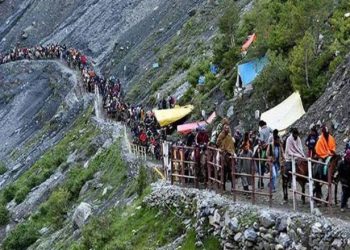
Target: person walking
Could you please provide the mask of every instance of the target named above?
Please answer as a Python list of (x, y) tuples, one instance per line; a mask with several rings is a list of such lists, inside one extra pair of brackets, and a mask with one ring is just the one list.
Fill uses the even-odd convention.
[(225, 124), (223, 128), (223, 131), (219, 134), (217, 142), (218, 148), (223, 151), (223, 162), (222, 164), (224, 168), (224, 182), (225, 184), (227, 179), (231, 180), (231, 158), (235, 153), (234, 140), (233, 140), (229, 125)]
[(297, 159), (305, 156), (303, 148), (300, 137), (299, 136), (299, 132), (296, 128), (292, 128), (291, 133), (287, 139), (286, 141), (285, 156), (285, 176), (289, 176), (287, 173), (292, 170), (292, 158)]
[[(252, 161), (247, 159), (238, 159), (237, 170), (238, 173), (249, 174), (253, 174), (251, 169), (252, 165)], [(253, 153), (251, 149), (249, 140), (244, 140), (240, 150), (239, 157), (245, 158), (249, 158), (253, 157)], [(245, 191), (249, 191), (249, 185), (252, 185), (252, 178), (247, 176), (242, 176), (240, 177), (241, 179), (244, 192)]]
[(272, 165), (271, 169), (272, 171), (272, 175), (271, 186), (272, 192), (276, 192), (276, 185), (278, 174), (281, 168), (281, 167), (284, 163), (284, 153), (282, 144), (279, 136), (275, 134), (274, 133), (273, 142), (268, 146), (267, 153), (267, 157)]

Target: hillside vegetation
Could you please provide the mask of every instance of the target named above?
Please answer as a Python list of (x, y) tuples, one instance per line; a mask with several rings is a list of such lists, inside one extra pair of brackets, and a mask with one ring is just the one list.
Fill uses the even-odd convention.
[[(232, 106), (235, 112), (230, 118), (234, 126), (240, 124), (245, 128), (256, 129), (256, 122), (253, 117), (256, 110), (264, 111), (276, 105), (295, 91), (299, 91), (306, 109), (317, 110), (316, 105), (320, 99), (324, 105), (325, 94), (331, 77), (345, 85), (347, 80), (337, 70), (349, 53), (350, 43), (350, 18), (345, 14), (350, 12), (350, 0), (271, 0), (169, 1), (151, 0), (148, 6), (144, 0), (133, 1), (77, 1), (66, 3), (61, 11), (68, 9), (75, 15), (67, 19), (57, 11), (55, 19), (62, 21), (57, 26), (45, 25), (45, 32), (39, 36), (31, 35), (24, 43), (61, 40), (79, 48), (88, 55), (98, 57), (95, 67), (108, 77), (117, 74), (122, 80), (126, 100), (133, 104), (141, 104), (148, 109), (155, 108), (159, 94), (161, 98), (178, 93), (178, 104), (193, 104), (195, 108), (190, 120), (201, 119), (201, 110), (217, 110), (220, 116), (226, 116), (228, 108)], [(219, 237), (208, 233), (202, 236), (202, 245), (195, 245), (198, 241), (195, 218), (201, 214), (183, 202), (151, 206), (145, 202), (150, 194), (150, 184), (158, 179), (151, 168), (128, 152), (126, 131), (122, 125), (108, 121), (97, 121), (90, 103), (85, 103), (59, 127), (66, 127), (59, 141), (54, 141), (49, 149), (43, 148), (40, 155), (25, 160), (29, 168), (24, 168), (17, 174), (14, 166), (9, 166), (8, 162), (24, 161), (15, 144), (9, 161), (4, 162), (0, 158), (0, 175), (12, 173), (13, 178), (0, 189), (0, 234), (1, 248), (5, 250), (28, 249), (63, 249), (78, 250), (101, 249), (170, 249), (178, 247), (182, 249), (220, 249)], [(253, 91), (234, 95), (238, 64), (267, 55), (268, 64), (253, 83)], [(9, 48), (16, 40), (17, 32), (27, 25), (13, 20), (0, 28), (0, 48)], [(54, 113), (42, 126), (44, 131), (22, 143), (23, 150), (28, 151), (41, 140), (45, 140), (44, 134), (53, 134), (56, 129)], [(80, 227), (75, 222), (75, 212), (81, 203), (88, 203), (91, 207), (91, 212)], [(47, 5), (42, 1), (39, 6), (23, 0), (30, 8), (30, 12), (22, 14), (28, 19)], [(257, 37), (245, 56), (241, 55), (241, 46), (253, 32)], [(93, 12), (90, 5), (102, 12), (106, 11), (105, 23), (92, 18)], [(113, 12), (120, 9), (118, 24), (110, 25), (114, 36), (109, 36), (108, 25), (115, 17)], [(340, 126), (345, 132), (347, 125), (345, 108), (341, 107), (344, 112), (334, 118), (344, 122)], [(94, 27), (94, 34), (85, 34), (89, 26), (78, 29), (85, 22)], [(94, 99), (94, 94), (84, 93), (74, 99)], [(257, 218), (248, 217), (249, 222), (241, 224), (250, 228)], [(202, 87), (197, 85), (199, 76), (205, 76), (205, 83)], [(214, 64), (218, 66), (218, 72), (215, 76), (209, 69)], [(211, 230), (207, 220), (202, 226), (206, 232)], [(98, 38), (98, 28), (104, 26), (102, 38)], [(301, 126), (305, 131), (312, 120), (310, 119)], [(50, 85), (55, 97), (59, 88)], [(83, 10), (72, 10), (76, 6), (84, 6)], [(46, 21), (46, 16), (39, 16), (42, 22)], [(177, 197), (181, 200), (184, 196), (180, 193)], [(147, 5), (147, 13), (141, 11)], [(69, 76), (77, 74), (73, 69)], [(4, 105), (4, 111), (12, 108)], [(107, 14), (108, 5), (113, 6)], [(200, 204), (193, 200), (192, 206)], [(28, 31), (37, 30), (37, 25)], [(6, 10), (10, 8), (6, 0)], [(319, 115), (312, 119), (322, 119)], [(17, 11), (15, 17), (21, 18)], [(171, 245), (179, 239), (180, 243)], [(85, 18), (79, 19), (80, 14)]]

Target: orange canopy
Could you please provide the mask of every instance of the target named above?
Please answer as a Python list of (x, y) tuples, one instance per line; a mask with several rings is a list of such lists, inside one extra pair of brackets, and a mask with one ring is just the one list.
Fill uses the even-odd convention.
[(243, 45), (241, 49), (243, 51), (247, 51), (250, 46), (256, 39), (256, 35), (254, 32), (253, 34), (249, 36), (249, 38)]
[(323, 159), (329, 156), (333, 155), (336, 150), (336, 144), (335, 140), (333, 136), (329, 135), (328, 142), (327, 141), (323, 134), (319, 137), (315, 149), (316, 150), (316, 154)]

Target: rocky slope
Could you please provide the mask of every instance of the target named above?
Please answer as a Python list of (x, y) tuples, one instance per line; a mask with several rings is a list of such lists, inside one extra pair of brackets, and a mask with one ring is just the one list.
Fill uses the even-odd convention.
[[(185, 249), (191, 249), (195, 246), (207, 249), (240, 249), (244, 248), (269, 249), (303, 249), (317, 246), (339, 249), (348, 247), (348, 224), (337, 226), (327, 219), (301, 214), (284, 215), (280, 210), (261, 214), (259, 208), (233, 203), (229, 200), (209, 192), (183, 189), (158, 183), (153, 187), (153, 191), (142, 203), (142, 198), (148, 191), (147, 184), (155, 179), (151, 173), (142, 174), (141, 165), (148, 164), (139, 161), (127, 152), (127, 143), (124, 128), (120, 125), (93, 118), (94, 114), (87, 108), (94, 96), (83, 92), (78, 74), (56, 61), (23, 61), (0, 65), (0, 141), (7, 141), (0, 145), (0, 159), (5, 162), (8, 171), (0, 177), (0, 221), (4, 215), (2, 207), (6, 207), (9, 214), (7, 225), (0, 227), (0, 240), (4, 249), (103, 249), (136, 249), (145, 248), (176, 249), (181, 246)], [(218, 29), (217, 21), (225, 6), (221, 1), (193, 0), (86, 0), (45, 0), (0, 0), (0, 52), (7, 51), (19, 42), (21, 46), (32, 46), (39, 43), (63, 43), (81, 50), (94, 60), (95, 68), (107, 76), (114, 75), (121, 78), (129, 101), (153, 105), (157, 92), (164, 96), (174, 92), (176, 96), (185, 96), (190, 86), (187, 75), (193, 66), (211, 58)], [(349, 136), (348, 117), (349, 59), (340, 67), (332, 79), (326, 92), (296, 125), (306, 132), (310, 124), (319, 120), (333, 125), (337, 137), (340, 141)], [(195, 100), (196, 107), (211, 109), (216, 101), (219, 105), (219, 115), (225, 116), (228, 109), (232, 109), (232, 100), (227, 101), (219, 83)], [(246, 116), (250, 128), (257, 129), (252, 117), (255, 110), (247, 104), (251, 96), (247, 95), (235, 102), (233, 117)], [(252, 0), (236, 1), (241, 11), (249, 10)], [(153, 68), (153, 63), (158, 63), (160, 68)], [(144, 225), (151, 225), (151, 231)], [(234, 79), (224, 79), (229, 82)]]
[(47, 149), (52, 147), (56, 142), (60, 140), (65, 132), (69, 130), (70, 125), (88, 102), (79, 86), (75, 73), (60, 63), (55, 61), (37, 61), (33, 62), (25, 61), (21, 61), (0, 65), (0, 113), (1, 121), (0, 140), (6, 143), (1, 143), (0, 150), (0, 158), (5, 164), (9, 171), (1, 177), (0, 187), (4, 186), (7, 182), (17, 177), (37, 160)]
[[(97, 64), (103, 68), (114, 59), (119, 64), (120, 60), (132, 53), (132, 49), (145, 42), (146, 38), (153, 33), (158, 33), (158, 41), (166, 41), (177, 32), (180, 27), (189, 17), (188, 12), (193, 8), (206, 1), (202, 0), (193, 0), (189, 1), (179, 0), (164, 1), (160, 0), (147, 1), (143, 0), (131, 1), (94, 0), (54, 1), (25, 0), (19, 1), (7, 0), (1, 4), (0, 14), (2, 22), (0, 22), (0, 51), (8, 50), (19, 42), (23, 46), (32, 46), (39, 43), (63, 43), (81, 50), (94, 58)], [(124, 64), (128, 64), (127, 75), (135, 75), (139, 62), (126, 60), (121, 64), (113, 67), (113, 74), (123, 75)]]
[(295, 125), (297, 127), (302, 131), (308, 131), (311, 125), (322, 124), (326, 124), (331, 129), (337, 140), (337, 144), (339, 145), (339, 152), (341, 152), (345, 145), (345, 142), (350, 139), (350, 127), (349, 123), (350, 115), (350, 111), (348, 106), (350, 102), (350, 98), (349, 94), (350, 90), (350, 54), (345, 60), (343, 64), (338, 67), (335, 73), (329, 82), (327, 88), (322, 96), (311, 106), (307, 112)]

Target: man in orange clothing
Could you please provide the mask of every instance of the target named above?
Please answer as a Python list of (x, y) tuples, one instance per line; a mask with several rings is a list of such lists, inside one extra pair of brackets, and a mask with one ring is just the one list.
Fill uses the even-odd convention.
[(330, 134), (328, 129), (325, 125), (322, 129), (322, 133), (317, 142), (315, 147), (316, 153), (322, 160), (324, 160), (331, 156), (335, 155), (336, 147), (336, 143), (334, 137), (331, 135)]
[(322, 161), (326, 163), (326, 164), (323, 168), (322, 166), (318, 168), (318, 171), (317, 171), (320, 176), (325, 175), (323, 176), (327, 175), (327, 169), (330, 158), (336, 154), (336, 143), (334, 138), (329, 132), (328, 127), (324, 126), (322, 128), (322, 133), (318, 140), (316, 144), (315, 150), (317, 155), (320, 159)]

